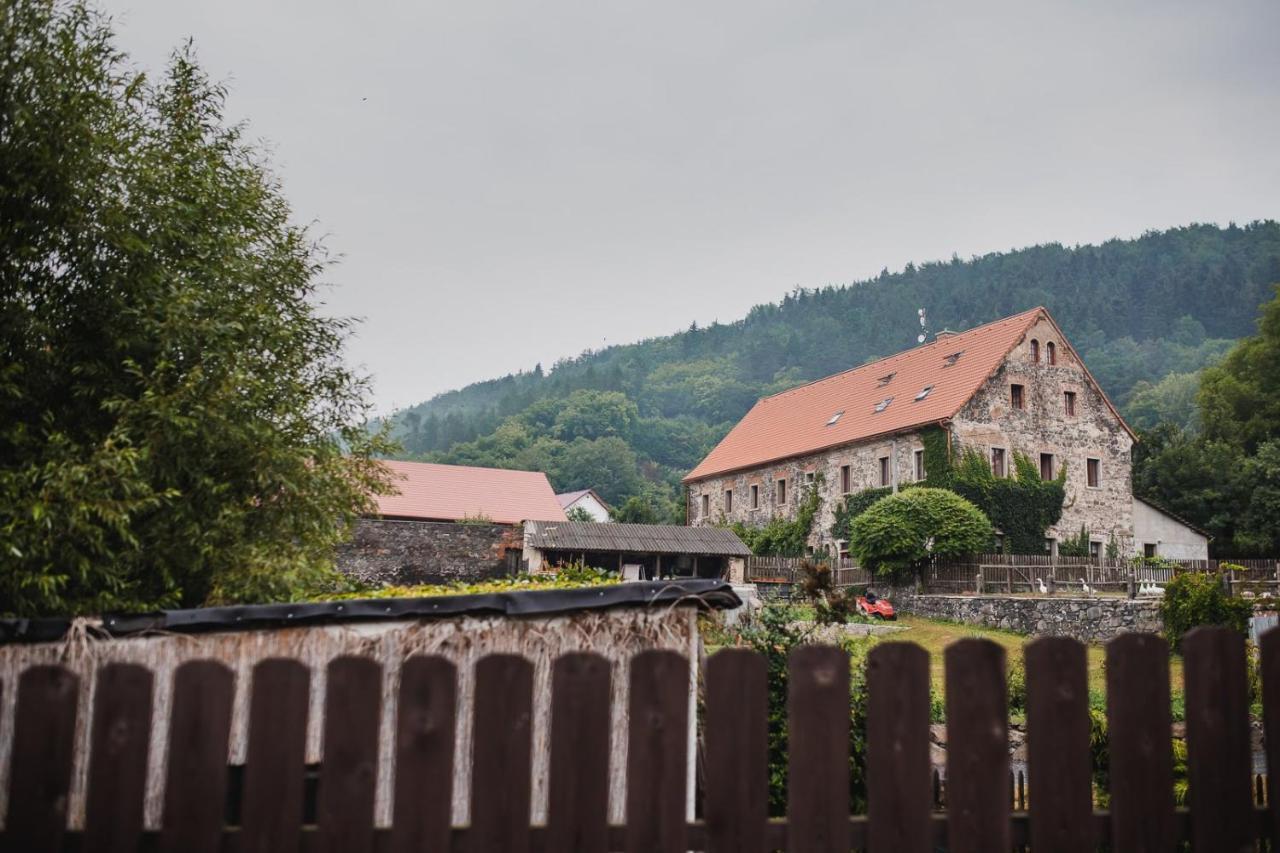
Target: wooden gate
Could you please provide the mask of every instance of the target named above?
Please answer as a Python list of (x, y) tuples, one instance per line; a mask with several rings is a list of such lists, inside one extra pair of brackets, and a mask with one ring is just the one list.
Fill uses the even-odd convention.
[[(1021, 812), (1011, 809), (1004, 650), (987, 640), (964, 639), (945, 650), (948, 752), (946, 811), (937, 811), (929, 757), (929, 656), (913, 643), (886, 642), (875, 647), (868, 659), (867, 815), (849, 815), (850, 671), (846, 653), (828, 646), (802, 646), (789, 658), (789, 801), (785, 818), (768, 816), (767, 668), (751, 650), (729, 649), (709, 657), (704, 679), (705, 820), (689, 821), (685, 811), (689, 660), (671, 651), (644, 651), (631, 660), (626, 766), (609, 767), (610, 664), (596, 654), (568, 653), (553, 664), (549, 800), (546, 824), (530, 827), (532, 663), (520, 656), (495, 653), (476, 665), (473, 754), (454, 756), (457, 672), (442, 658), (418, 655), (403, 662), (397, 704), (392, 825), (374, 825), (381, 667), (366, 657), (340, 657), (328, 667), (321, 765), (310, 783), (303, 750), (310, 672), (298, 661), (271, 658), (253, 670), (247, 761), (233, 785), (227, 762), (233, 679), (230, 670), (209, 660), (185, 663), (176, 672), (169, 727), (171, 746), (164, 785), (162, 826), (144, 830), (142, 809), (155, 684), (152, 672), (135, 664), (109, 664), (99, 672), (93, 699), (85, 826), (68, 831), (67, 806), (78, 691), (76, 677), (58, 666), (34, 666), (0, 690), (18, 690), (10, 791), (0, 850), (30, 853), (61, 851), (398, 851), (805, 851), (993, 851), (1028, 845), (1037, 851), (1168, 850), (1186, 840), (1197, 850), (1252, 850), (1258, 838), (1277, 844), (1276, 798), (1265, 807), (1254, 806), (1244, 640), (1223, 628), (1196, 630), (1184, 643), (1190, 809), (1174, 809), (1167, 644), (1156, 636), (1126, 634), (1106, 646), (1110, 762), (1109, 811), (1094, 810), (1085, 647), (1067, 638), (1037, 639), (1026, 648), (1028, 767)], [(1280, 768), (1280, 632), (1270, 632), (1261, 643), (1268, 764)], [(454, 761), (472, 762), (470, 824), (449, 825)], [(607, 824), (607, 778), (616, 772), (627, 776), (625, 824)]]

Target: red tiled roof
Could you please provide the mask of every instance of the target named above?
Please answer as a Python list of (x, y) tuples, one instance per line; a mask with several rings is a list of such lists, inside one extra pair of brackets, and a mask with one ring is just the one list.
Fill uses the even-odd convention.
[[(1000, 365), (1042, 313), (1047, 318), (1046, 309), (1038, 308), (963, 332), (951, 334), (913, 349), (761, 399), (710, 453), (683, 480), (687, 482), (934, 423), (953, 417)], [(876, 408), (891, 396), (892, 401), (879, 412)], [(932, 389), (921, 399), (915, 399), (928, 386)]]
[(565, 521), (566, 517), (545, 474), (541, 472), (384, 460), (383, 464), (391, 471), (399, 494), (377, 496), (378, 516), (392, 518), (453, 521), (481, 517), (500, 523), (512, 524), (532, 519)]

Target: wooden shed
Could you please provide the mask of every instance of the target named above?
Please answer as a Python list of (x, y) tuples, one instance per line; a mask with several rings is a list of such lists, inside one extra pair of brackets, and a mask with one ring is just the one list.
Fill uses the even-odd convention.
[(740, 578), (750, 549), (728, 528), (611, 523), (527, 521), (524, 528), (523, 562), (529, 572), (552, 571), (555, 566), (582, 562), (592, 567), (617, 571), (627, 580), (654, 580), (666, 578)]

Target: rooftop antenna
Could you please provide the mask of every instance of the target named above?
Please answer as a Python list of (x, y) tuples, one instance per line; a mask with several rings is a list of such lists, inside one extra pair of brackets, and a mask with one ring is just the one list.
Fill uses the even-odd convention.
[(926, 340), (928, 336), (927, 321), (927, 317), (925, 308), (921, 308), (917, 311), (921, 332), (917, 337), (918, 344), (923, 344)]

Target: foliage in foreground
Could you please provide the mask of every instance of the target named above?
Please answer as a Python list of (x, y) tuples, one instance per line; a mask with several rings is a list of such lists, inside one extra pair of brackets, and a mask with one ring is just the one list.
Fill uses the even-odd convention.
[(1177, 575), (1169, 584), (1159, 606), (1167, 637), (1174, 648), (1178, 648), (1186, 633), (1199, 625), (1222, 625), (1247, 636), (1253, 607), (1249, 601), (1229, 596), (1217, 575), (1201, 572), (1188, 572)]
[(898, 576), (916, 569), (932, 557), (958, 557), (982, 551), (992, 541), (993, 533), (990, 521), (975, 505), (947, 489), (913, 488), (881, 499), (852, 522), (850, 533), (849, 550), (865, 568), (879, 575)]
[(0, 16), (0, 330), (0, 611), (24, 616), (190, 606), (211, 602), (289, 600), (338, 585), (332, 566), (334, 548), (374, 493), (389, 488), (384, 470), (372, 457), (392, 448), (363, 428), (367, 383), (344, 365), (342, 353), (350, 322), (321, 315), (315, 301), (327, 259), (305, 230), (291, 223), (291, 211), (260, 153), (223, 116), (225, 91), (205, 77), (189, 48), (176, 52), (163, 78), (154, 82), (134, 73), (115, 46), (108, 21), (80, 2), (13, 0)]
[[(768, 698), (768, 759), (770, 816), (782, 817), (787, 813), (788, 734), (787, 725), (788, 658), (793, 650), (809, 641), (810, 630), (797, 625), (798, 615), (795, 609), (784, 605), (769, 604), (765, 606), (738, 635), (739, 644), (752, 648), (765, 659), (767, 670)], [(871, 643), (865, 638), (845, 640), (844, 646), (850, 657), (851, 668), (850, 695), (850, 809), (853, 814), (866, 813), (866, 654)]]

